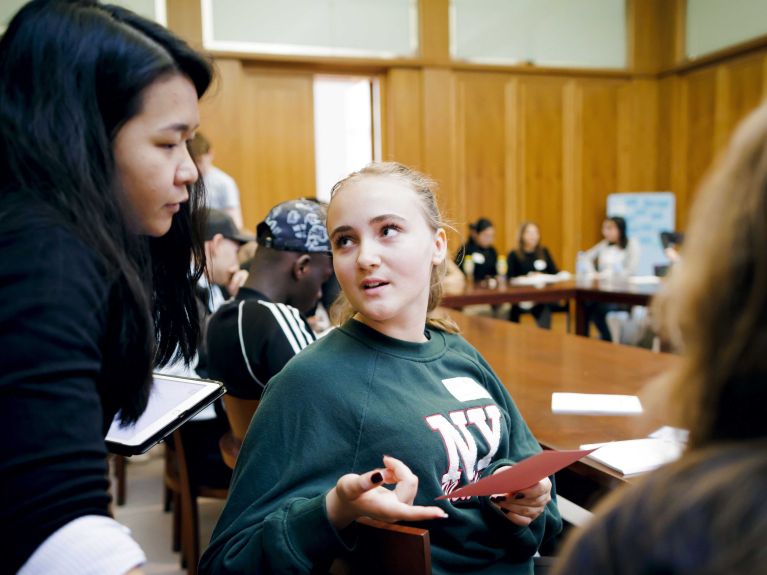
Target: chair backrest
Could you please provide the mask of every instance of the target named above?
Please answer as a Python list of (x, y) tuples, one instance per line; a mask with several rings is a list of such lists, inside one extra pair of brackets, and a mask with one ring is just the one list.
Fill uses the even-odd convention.
[(232, 431), (235, 438), (243, 440), (251, 420), (259, 404), (259, 400), (252, 400), (237, 398), (226, 393), (223, 398), (227, 416)]
[(367, 518), (357, 519), (359, 538), (355, 551), (348, 556), (337, 560), (331, 568), (330, 575), (390, 575), (394, 573), (413, 575), (431, 575), (432, 571), (429, 534), (428, 530), (401, 525), (387, 523)]

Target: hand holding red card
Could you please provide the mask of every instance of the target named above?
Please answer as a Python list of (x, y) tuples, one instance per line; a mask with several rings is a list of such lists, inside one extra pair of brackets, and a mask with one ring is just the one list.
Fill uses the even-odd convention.
[(594, 451), (592, 448), (588, 450), (544, 451), (524, 460), (501, 472), (489, 476), (469, 485), (437, 498), (442, 499), (475, 496), (488, 496), (501, 493), (511, 493), (522, 490), (535, 484), (544, 478), (551, 475)]

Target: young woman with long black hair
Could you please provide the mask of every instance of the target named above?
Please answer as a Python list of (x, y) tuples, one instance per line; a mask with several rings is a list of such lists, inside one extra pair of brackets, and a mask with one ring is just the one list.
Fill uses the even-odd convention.
[(102, 5), (92, 0), (36, 0), (25, 5), (12, 20), (0, 43), (0, 296), (0, 418), (3, 438), (0, 459), (0, 540), (4, 549), (1, 573), (125, 573), (141, 564), (144, 555), (125, 529), (110, 518), (105, 433), (118, 411), (123, 422), (135, 421), (146, 406), (153, 368), (179, 356), (189, 360), (194, 356), (200, 327), (193, 287), (205, 268), (197, 210), (204, 200), (187, 146), (199, 122), (197, 102), (212, 81), (210, 63), (161, 26), (119, 7)]

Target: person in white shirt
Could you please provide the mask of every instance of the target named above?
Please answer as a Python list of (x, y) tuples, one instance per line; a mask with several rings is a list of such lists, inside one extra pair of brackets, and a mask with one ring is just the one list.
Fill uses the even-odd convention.
[(202, 177), (206, 190), (208, 207), (221, 210), (232, 218), (237, 228), (242, 228), (243, 224), (240, 203), (240, 195), (236, 182), (232, 177), (213, 165), (214, 154), (211, 143), (198, 131), (195, 136), (189, 144), (189, 149)]
[(602, 225), (602, 234), (604, 239), (585, 252), (585, 257), (594, 267), (601, 277), (627, 277), (636, 273), (640, 262), (640, 246), (635, 240), (628, 238), (626, 220), (621, 216), (612, 216), (605, 219)]
[[(598, 273), (600, 278), (625, 278), (636, 273), (640, 262), (640, 247), (636, 241), (628, 238), (626, 220), (621, 216), (610, 216), (604, 220), (602, 227), (602, 234), (604, 239), (585, 252), (584, 258), (589, 262)], [(608, 312), (623, 309), (617, 304), (596, 303), (586, 304), (587, 319), (586, 333), (587, 337), (592, 321), (600, 333), (601, 340), (611, 341), (612, 339), (606, 318)]]

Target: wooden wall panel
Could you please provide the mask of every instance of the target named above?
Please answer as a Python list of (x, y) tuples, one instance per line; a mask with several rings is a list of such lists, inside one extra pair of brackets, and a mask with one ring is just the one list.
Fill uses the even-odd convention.
[(754, 54), (731, 59), (704, 67), (689, 73), (678, 73), (659, 79), (660, 156), (662, 164), (658, 182), (662, 185), (669, 181), (677, 199), (677, 228), (686, 229), (689, 208), (694, 200), (697, 188), (719, 153), (726, 147), (737, 124), (767, 97), (765, 82), (767, 78), (767, 51)]
[(685, 186), (679, 193), (686, 195), (684, 203), (688, 205), (704, 173), (708, 168), (713, 160), (716, 146), (716, 119), (717, 71), (713, 68), (707, 68), (691, 74), (685, 79), (686, 89), (682, 97), (686, 97), (686, 137)]
[(536, 222), (541, 230), (542, 240), (549, 248), (558, 265), (563, 265), (562, 243), (563, 227), (563, 117), (564, 112), (563, 95), (565, 80), (558, 78), (526, 78), (520, 80), (520, 95), (518, 108), (509, 112), (519, 115), (518, 145), (521, 151), (522, 160), (519, 164), (519, 185), (516, 190), (518, 210), (508, 232), (507, 248), (513, 248), (518, 227), (522, 221), (529, 220)]
[(481, 217), (491, 218), (496, 226), (496, 247), (502, 250), (507, 244), (507, 231), (505, 223), (506, 206), (505, 187), (505, 122), (505, 87), (508, 77), (500, 74), (462, 73), (457, 76), (457, 141), (459, 166), (458, 192), (465, 209), (458, 227), (462, 234), (467, 234), (467, 224)]
[(281, 201), (294, 198), (316, 196), (314, 146), (313, 97), (313, 78), (311, 74), (291, 73), (277, 73), (261, 70), (246, 70), (241, 86), (242, 104), (238, 111), (242, 144), (240, 152), (241, 193), (245, 225), (252, 229), (266, 214), (270, 208)]
[[(423, 147), (422, 152), (423, 170), (439, 183), (439, 198), (444, 217), (451, 221), (455, 221), (458, 214), (464, 214), (465, 207), (457, 190), (456, 139), (456, 109), (455, 84), (452, 72), (443, 68), (426, 68), (423, 72)], [(454, 234), (448, 234), (451, 252), (459, 244)]]
[[(496, 223), (498, 251), (506, 251), (514, 242), (517, 227), (524, 218), (538, 221), (546, 243), (562, 267), (572, 268), (576, 251), (597, 242), (608, 193), (671, 189), (677, 196), (677, 228), (686, 229), (688, 209), (700, 179), (739, 121), (767, 96), (767, 48), (750, 48), (746, 55), (725, 55), (707, 62), (683, 63), (685, 0), (626, 0), (631, 70), (624, 76), (592, 72), (473, 66), (449, 61), (447, 0), (420, 0), (419, 10), (422, 41), (420, 57), (412, 61), (340, 63), (332, 59), (218, 57), (220, 86), (201, 103), (202, 129), (214, 144), (217, 165), (234, 176), (242, 191), (245, 222), (252, 229), (271, 205), (289, 197), (314, 194), (312, 78), (314, 73), (369, 74), (380, 80), (382, 157), (420, 168), (440, 182), (442, 206), (465, 237), (467, 223), (483, 215)], [(194, 0), (171, 0), (168, 5), (170, 27), (199, 44), (199, 7)], [(196, 5), (195, 14), (184, 12)]]
[(200, 106), (201, 125), (199, 130), (210, 140), (214, 154), (214, 163), (239, 181), (242, 176), (241, 170), (240, 153), (243, 143), (240, 132), (241, 120), (237, 111), (245, 104), (241, 98), (240, 85), (243, 78), (243, 68), (240, 60), (226, 59), (216, 60), (216, 79), (206, 95), (202, 99)]
[(423, 144), (422, 73), (419, 69), (390, 69), (386, 79), (386, 120), (384, 128), (386, 134), (383, 156), (385, 160), (396, 161), (423, 170), (422, 148)]
[(725, 64), (723, 68), (727, 70), (727, 99), (726, 140), (728, 140), (732, 131), (742, 119), (761, 103), (764, 98), (764, 89), (765, 81), (763, 74), (766, 57), (760, 53), (756, 55)]
[(673, 132), (672, 128), (675, 116), (674, 109), (674, 94), (675, 84), (678, 80), (672, 76), (658, 80), (657, 89), (658, 116), (657, 118), (658, 136), (656, 140), (657, 148), (656, 156), (657, 160), (657, 177), (656, 184), (660, 190), (673, 190), (672, 177), (672, 142)]
[(658, 150), (659, 126), (659, 87), (657, 80), (638, 79), (620, 84), (618, 91), (619, 118), (618, 129), (618, 189), (622, 192), (645, 191), (658, 191), (658, 167), (659, 163)]
[(618, 89), (620, 85), (619, 81), (601, 80), (583, 80), (579, 86), (582, 111), (580, 142), (582, 149), (582, 209), (580, 225), (582, 230), (582, 243), (578, 249), (588, 248), (601, 238), (601, 225), (606, 213), (606, 199), (609, 194), (620, 191), (617, 178), (618, 110)]

